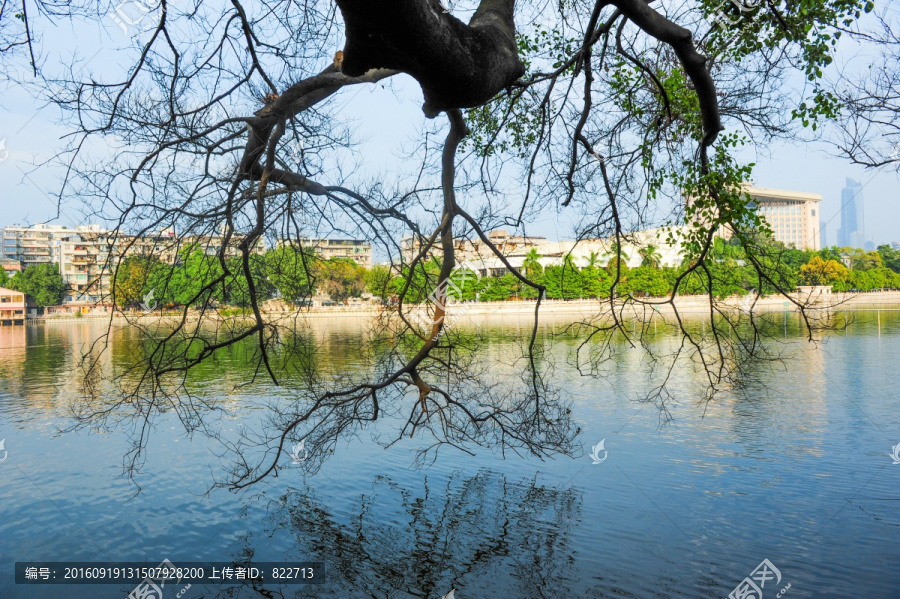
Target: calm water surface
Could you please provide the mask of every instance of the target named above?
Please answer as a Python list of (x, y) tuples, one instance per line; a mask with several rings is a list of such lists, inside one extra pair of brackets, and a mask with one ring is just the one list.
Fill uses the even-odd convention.
[[(792, 321), (783, 340), (789, 360), (765, 373), (763, 385), (741, 395), (725, 393), (707, 407), (696, 402), (697, 375), (684, 368), (672, 382), (681, 402), (672, 406), (673, 423), (662, 428), (655, 408), (635, 401), (648, 387), (638, 351), (617, 362), (602, 380), (579, 377), (570, 362), (572, 343), (558, 342), (554, 378), (570, 395), (586, 449), (604, 439), (609, 459), (595, 466), (587, 455), (546, 461), (480, 452), (475, 456), (444, 449), (430, 468), (413, 469), (413, 451), (426, 441), (414, 439), (385, 450), (366, 434), (343, 442), (318, 474), (311, 477), (289, 468), (250, 493), (206, 492), (224, 469), (220, 445), (201, 435), (186, 438), (178, 421), (166, 415), (156, 421), (144, 470), (136, 477), (142, 492), (121, 475), (128, 431), (60, 433), (71, 422), (66, 410), (79, 388), (72, 371), (81, 347), (100, 333), (102, 323), (51, 323), (0, 329), (0, 436), (9, 455), (0, 465), (0, 598), (125, 598), (131, 589), (123, 586), (16, 586), (12, 566), (17, 561), (209, 561), (325, 561), (329, 582), (313, 587), (222, 587), (193, 585), (182, 597), (321, 597), (436, 598), (455, 588), (457, 599), (495, 597), (724, 598), (766, 558), (782, 573), (780, 584), (768, 583), (762, 596), (770, 599), (790, 583), (784, 597), (900, 598), (900, 467), (887, 455), (900, 438), (900, 312), (860, 313), (848, 329), (815, 348), (804, 342)], [(216, 424), (224, 439), (260, 418), (258, 405), (286, 392), (263, 384), (235, 389), (241, 372), (236, 353), (201, 372), (196, 387), (229, 410)], [(347, 323), (316, 332), (331, 375), (359, 370), (358, 348), (363, 334)], [(523, 330), (510, 325), (487, 350), (499, 357)], [(114, 336), (115, 351), (127, 353), (133, 340), (125, 331)]]

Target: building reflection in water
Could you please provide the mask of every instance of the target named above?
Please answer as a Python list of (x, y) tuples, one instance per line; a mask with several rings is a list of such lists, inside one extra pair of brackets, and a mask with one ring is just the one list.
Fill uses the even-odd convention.
[(0, 326), (0, 407), (5, 412), (9, 412), (9, 404), (13, 403), (13, 399), (17, 397), (21, 398), (23, 394), (23, 383), (27, 352), (28, 331), (32, 327), (24, 326)]
[(82, 389), (82, 379), (78, 375), (78, 368), (83, 352), (107, 330), (107, 322), (91, 321), (82, 322), (63, 321), (32, 324), (15, 327), (0, 327), (0, 400), (8, 413), (14, 413), (24, 419), (39, 418), (47, 412), (67, 405), (78, 397)]
[(7, 397), (22, 395), (22, 384), (27, 352), (27, 330), (31, 327), (23, 326), (0, 326), (0, 407), (10, 402)]

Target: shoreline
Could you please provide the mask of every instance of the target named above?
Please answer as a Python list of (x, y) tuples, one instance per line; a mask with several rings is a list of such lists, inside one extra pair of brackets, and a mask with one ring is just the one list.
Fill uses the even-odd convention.
[[(900, 310), (900, 290), (856, 293), (835, 293), (810, 301), (799, 293), (790, 293), (790, 298), (815, 310), (854, 311), (861, 310), (894, 309)], [(448, 308), (448, 320), (469, 319), (474, 316), (487, 320), (512, 316), (517, 317), (534, 315), (536, 300), (453, 303)], [(316, 307), (293, 311), (265, 311), (265, 315), (286, 317), (299, 316), (305, 319), (361, 318), (370, 319), (383, 314), (383, 306), (356, 306)], [(560, 316), (593, 317), (609, 313), (610, 305), (607, 299), (595, 299), (581, 300), (542, 300), (540, 310), (540, 316)], [(39, 316), (26, 318), (26, 323), (87, 321), (111, 320), (115, 322), (126, 322), (131, 319), (152, 320), (181, 318), (182, 314), (115, 314), (112, 318), (109, 312), (96, 314)], [(643, 318), (655, 314), (674, 315), (675, 311), (666, 298), (637, 298), (626, 308), (631, 318)], [(799, 308), (790, 300), (781, 295), (758, 297), (753, 308), (754, 313), (775, 312), (799, 312)], [(673, 300), (680, 315), (709, 315), (710, 307), (708, 296), (679, 296)], [(747, 296), (732, 296), (718, 301), (723, 309), (747, 311)], [(250, 318), (249, 314), (220, 317), (220, 321), (232, 318)], [(197, 317), (189, 313), (188, 321)], [(617, 309), (623, 305), (617, 302)]]

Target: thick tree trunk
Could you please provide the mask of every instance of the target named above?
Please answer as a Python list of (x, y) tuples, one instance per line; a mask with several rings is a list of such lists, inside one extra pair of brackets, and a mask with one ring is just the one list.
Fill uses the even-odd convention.
[(371, 69), (384, 68), (408, 73), (420, 83), (425, 97), (424, 111), (429, 118), (450, 109), (480, 106), (524, 74), (525, 68), (518, 56), (513, 18), (514, 0), (483, 0), (468, 26), (445, 12), (437, 0), (336, 0), (345, 21), (347, 37), (341, 69), (347, 76), (359, 76)]

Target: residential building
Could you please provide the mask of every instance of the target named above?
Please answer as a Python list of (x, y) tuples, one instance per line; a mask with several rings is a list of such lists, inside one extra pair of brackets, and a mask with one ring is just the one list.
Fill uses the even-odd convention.
[[(498, 257), (483, 243), (461, 240), (456, 244), (455, 255), (457, 264), (478, 272), (482, 276), (502, 276), (508, 272), (507, 264), (520, 269), (533, 249), (538, 255), (538, 263), (545, 267), (563, 264), (568, 255), (580, 269), (589, 266), (606, 267), (614, 256), (614, 238), (550, 241), (543, 237), (510, 236), (505, 230), (494, 230), (487, 235), (489, 239), (502, 253), (504, 261)], [(680, 243), (668, 244), (669, 232), (673, 232), (677, 238), (681, 226), (668, 229), (651, 229), (628, 234), (621, 241), (623, 260), (629, 267), (639, 266), (642, 261), (641, 250), (651, 245), (656, 248), (657, 258), (660, 266), (677, 266), (682, 261), (682, 249)], [(403, 257), (407, 263), (418, 254), (418, 247), (411, 238), (404, 238)], [(440, 244), (436, 242), (433, 254), (440, 255)]]
[(900, 251), (900, 241), (895, 241), (890, 244), (892, 248), (892, 249)]
[[(490, 231), (487, 235), (489, 241), (506, 257), (524, 257), (533, 247), (540, 249), (547, 245), (548, 241), (545, 237), (535, 236), (520, 236), (510, 235), (506, 230), (499, 229)], [(457, 239), (454, 243), (455, 249), (454, 254), (457, 262), (469, 262), (494, 258), (495, 255), (488, 245), (479, 238), (473, 239)], [(421, 251), (421, 243), (418, 237), (407, 236), (401, 240), (401, 251), (404, 259), (408, 262), (415, 258)], [(439, 255), (441, 251), (441, 241), (439, 237), (433, 245), (429, 255)]]
[(62, 226), (43, 224), (37, 224), (29, 227), (16, 225), (5, 227), (3, 233), (2, 258), (8, 260), (17, 260), (26, 268), (32, 264), (45, 263), (59, 263), (59, 258), (58, 252), (61, 241), (75, 238), (84, 233), (95, 233), (104, 231), (98, 225), (79, 226), (72, 228)]
[(22, 263), (16, 259), (12, 259), (0, 258), (0, 267), (6, 272), (8, 276), (12, 277), (17, 273), (22, 271)]
[[(124, 257), (136, 255), (153, 256), (168, 264), (175, 264), (182, 249), (195, 245), (211, 256), (219, 251), (225, 238), (221, 235), (188, 235), (176, 236), (174, 230), (169, 229), (140, 235), (127, 235), (107, 230), (97, 225), (86, 225), (72, 228), (42, 224), (30, 227), (14, 226), (4, 228), (2, 237), (3, 269), (10, 271), (15, 270), (15, 263), (21, 269), (37, 263), (56, 263), (67, 288), (63, 303), (72, 304), (89, 304), (108, 303), (115, 265)], [(226, 250), (226, 256), (236, 256), (241, 236), (233, 236)], [(265, 243), (260, 239), (253, 251), (260, 254), (265, 251)]]
[(108, 231), (98, 229), (94, 231), (83, 231), (66, 239), (58, 240), (54, 258), (67, 288), (63, 303), (83, 303), (87, 304), (110, 303), (108, 297), (111, 284), (109, 255), (105, 248)]
[(788, 246), (793, 246), (799, 249), (818, 250), (822, 249), (820, 218), (820, 204), (823, 198), (819, 194), (763, 188), (747, 184), (742, 187), (751, 198), (759, 215), (763, 217), (772, 230), (774, 239)]
[(16, 262), (23, 268), (42, 263), (54, 263), (58, 265), (62, 277), (70, 292), (66, 296), (66, 302), (84, 296), (83, 301), (98, 302), (102, 293), (91, 291), (94, 282), (100, 275), (101, 265), (96, 264), (97, 240), (108, 232), (97, 225), (87, 225), (71, 228), (63, 226), (43, 224), (37, 224), (29, 227), (15, 225), (4, 228), (2, 243), (3, 257), (5, 261)]
[[(216, 255), (221, 249), (224, 239), (224, 235), (176, 235), (173, 229), (166, 229), (139, 235), (128, 235), (104, 230), (94, 234), (82, 233), (78, 239), (60, 242), (59, 267), (69, 291), (65, 298), (65, 303), (83, 303), (87, 304), (110, 303), (113, 273), (119, 261), (130, 256), (144, 256), (153, 257), (165, 264), (176, 264), (182, 252), (187, 248), (196, 247), (208, 255)], [(225, 252), (226, 257), (238, 256), (238, 245), (243, 237), (232, 236)], [(253, 249), (255, 254), (265, 253), (265, 243), (261, 238)]]
[(319, 256), (325, 259), (338, 258), (349, 258), (353, 260), (359, 265), (368, 268), (373, 268), (372, 245), (365, 240), (345, 239), (301, 238), (297, 240), (301, 247), (313, 249)]
[(857, 181), (847, 177), (846, 185), (841, 194), (841, 226), (838, 231), (838, 246), (845, 247), (863, 248), (865, 244), (864, 213), (862, 185)]
[(25, 295), (21, 292), (10, 289), (0, 287), (0, 326), (23, 324), (25, 320), (26, 302)]

